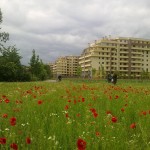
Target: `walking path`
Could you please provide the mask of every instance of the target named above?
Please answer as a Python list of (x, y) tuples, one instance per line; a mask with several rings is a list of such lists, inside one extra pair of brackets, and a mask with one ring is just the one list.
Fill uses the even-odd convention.
[(44, 82), (57, 82), (57, 80), (47, 80)]

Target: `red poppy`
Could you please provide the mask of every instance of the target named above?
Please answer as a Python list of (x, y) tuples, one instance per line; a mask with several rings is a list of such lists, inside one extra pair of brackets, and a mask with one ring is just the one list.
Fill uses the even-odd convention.
[(82, 116), (78, 113), (77, 116), (78, 117)]
[(145, 111), (143, 111), (142, 114), (145, 115), (148, 113)]
[(86, 141), (84, 141), (84, 140), (79, 138), (77, 141), (77, 144), (78, 150), (85, 150), (86, 148)]
[(96, 132), (96, 136), (100, 136), (100, 132)]
[(69, 118), (69, 114), (67, 112), (66, 114), (66, 118)]
[(43, 103), (43, 101), (42, 100), (38, 100), (38, 103), (39, 105)]
[(82, 102), (86, 101), (85, 100), (85, 98), (82, 98)]
[(78, 103), (76, 102), (78, 101), (74, 100), (74, 104)]
[(132, 129), (136, 128), (136, 124), (134, 123), (133, 122), (130, 126), (131, 130)]
[(116, 117), (112, 117), (112, 119), (111, 119), (113, 123), (116, 123), (117, 122), (117, 118)]
[(11, 118), (10, 119), (10, 125), (12, 126), (16, 125), (16, 119), (17, 118), (13, 117)]
[(126, 106), (128, 106), (128, 104), (123, 105)]
[(93, 112), (93, 116), (96, 118), (98, 115), (99, 114), (95, 112), (94, 114)]
[(11, 101), (9, 99), (5, 99), (5, 103), (9, 103)]
[(36, 95), (33, 95), (33, 98), (36, 98)]
[(117, 95), (116, 94), (115, 99), (118, 99), (120, 97)]
[(107, 113), (105, 114), (112, 114), (110, 110), (109, 110), (105, 112)]
[(7, 114), (3, 114), (2, 116), (3, 118), (7, 118), (9, 116)]
[(126, 110), (123, 108), (121, 108), (121, 111), (124, 112)]
[(109, 96), (109, 99), (112, 100), (112, 96)]
[(6, 98), (6, 96), (4, 95), (2, 95), (2, 98)]
[(14, 150), (18, 150), (18, 147), (16, 143), (13, 143), (9, 146)]
[(89, 110), (93, 113), (96, 113), (96, 109), (92, 108)]
[(69, 106), (67, 104), (65, 107), (65, 110), (69, 109)]
[(6, 138), (0, 138), (0, 144), (6, 144)]
[(31, 144), (31, 140), (28, 136), (26, 139), (26, 143), (29, 144)]

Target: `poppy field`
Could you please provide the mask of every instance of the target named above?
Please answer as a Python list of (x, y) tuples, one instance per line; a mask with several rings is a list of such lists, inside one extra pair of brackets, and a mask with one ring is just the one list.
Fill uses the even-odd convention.
[(127, 82), (123, 81), (114, 86), (114, 85), (104, 82), (106, 81), (86, 82), (82, 81), (78, 82), (73, 80), (64, 80), (61, 82), (40, 82), (16, 83), (0, 83), (0, 150), (79, 150), (110, 150), (108, 149), (118, 150), (122, 149), (126, 150), (131, 149), (142, 150), (146, 150), (150, 149), (150, 84), (147, 82)]

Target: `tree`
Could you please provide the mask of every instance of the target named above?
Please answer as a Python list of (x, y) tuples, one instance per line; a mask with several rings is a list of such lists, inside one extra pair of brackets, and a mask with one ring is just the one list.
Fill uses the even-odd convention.
[(96, 73), (96, 69), (94, 68), (92, 68), (92, 73), (93, 77), (94, 77)]
[(76, 75), (79, 77), (79, 75), (80, 77), (82, 73), (82, 69), (80, 65), (79, 67), (77, 67)]
[(10, 46), (7, 48), (3, 48), (5, 47), (1, 48), (0, 54), (1, 52), (0, 61), (0, 80), (3, 81), (17, 81), (21, 79), (19, 79), (22, 68), (22, 66), (20, 62), (21, 57), (18, 53), (18, 50), (14, 47), (16, 46)]
[(37, 56), (34, 49), (32, 52), (32, 56), (30, 60), (30, 64), (29, 62), (30, 66), (30, 70), (32, 75), (32, 80), (44, 80), (48, 78), (49, 77), (48, 74), (47, 69), (46, 71), (45, 66), (42, 61), (42, 59), (41, 61), (38, 55)]
[[(5, 41), (9, 40), (9, 34), (4, 32), (0, 32), (0, 50), (5, 47), (3, 45), (1, 42), (7, 42)], [(2, 17), (1, 8), (0, 11), (0, 25), (2, 22)], [(1, 26), (0, 29), (1, 31)]]
[(53, 74), (52, 76), (52, 71), (49, 65), (45, 64), (44, 63), (44, 68), (46, 71), (48, 76), (46, 77), (51, 78), (52, 78)]

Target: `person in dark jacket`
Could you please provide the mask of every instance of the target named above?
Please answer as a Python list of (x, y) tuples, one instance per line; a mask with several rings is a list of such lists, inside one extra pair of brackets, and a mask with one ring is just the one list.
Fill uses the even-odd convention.
[(58, 75), (58, 81), (61, 81), (62, 80), (62, 76), (60, 75)]
[(111, 74), (110, 73), (107, 75), (107, 79), (108, 83), (110, 83), (112, 78)]
[(114, 73), (112, 79), (114, 80), (111, 82), (115, 85), (117, 82), (117, 75), (118, 74)]

